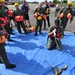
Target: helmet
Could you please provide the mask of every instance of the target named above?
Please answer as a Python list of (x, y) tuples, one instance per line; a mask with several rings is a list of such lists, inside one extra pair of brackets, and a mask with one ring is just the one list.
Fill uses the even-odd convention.
[(15, 7), (20, 5), (17, 3), (14, 4)]
[(0, 2), (5, 2), (5, 0), (0, 0)]
[(38, 15), (37, 20), (42, 20), (42, 18), (43, 17), (39, 16)]
[(70, 1), (66, 4), (71, 5), (73, 4), (72, 1)]

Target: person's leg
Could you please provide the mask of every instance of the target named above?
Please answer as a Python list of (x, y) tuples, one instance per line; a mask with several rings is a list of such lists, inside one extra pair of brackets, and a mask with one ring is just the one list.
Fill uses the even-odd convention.
[(27, 15), (25, 13), (24, 16), (24, 23), (25, 27), (27, 27), (26, 20)]
[(35, 32), (34, 36), (36, 36), (38, 31), (38, 27), (39, 23), (37, 19), (36, 21)]
[(44, 28), (42, 29), (46, 29), (46, 20), (44, 18), (43, 22), (44, 20)]
[(5, 64), (6, 68), (15, 68), (17, 66), (15, 65), (10, 63), (7, 57), (7, 55), (5, 49), (4, 44), (1, 44), (0, 49), (0, 55), (4, 64)]
[(49, 16), (45, 17), (47, 18), (48, 27), (50, 27), (50, 21)]
[(29, 18), (29, 14), (27, 14), (26, 20), (28, 21), (29, 27), (31, 27), (31, 24)]
[(10, 39), (10, 33), (11, 33), (10, 29), (10, 25), (9, 21), (5, 27), (4, 27), (8, 34), (9, 34), (7, 39), (9, 40), (7, 41), (14, 41)]
[(25, 26), (23, 22), (21, 22), (21, 25), (25, 34), (27, 34), (27, 31)]
[(17, 25), (16, 25), (19, 33), (21, 34), (22, 32), (21, 31), (20, 22), (17, 22)]
[(55, 47), (59, 50), (62, 50), (62, 45), (61, 41), (57, 41), (58, 47)]
[(50, 50), (55, 46), (55, 42), (51, 40), (49, 40), (47, 45), (47, 49)]
[(42, 21), (43, 20), (39, 21), (39, 33), (42, 34), (41, 30), (42, 28)]

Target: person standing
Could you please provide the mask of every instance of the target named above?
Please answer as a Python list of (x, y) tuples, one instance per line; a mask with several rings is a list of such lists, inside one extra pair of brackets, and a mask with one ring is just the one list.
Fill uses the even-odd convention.
[[(61, 24), (60, 24), (63, 30), (64, 31), (67, 25), (67, 24), (70, 19), (70, 23), (71, 23), (73, 19), (73, 15), (72, 2), (70, 0), (67, 4), (67, 6), (61, 9), (60, 10), (57, 17), (60, 18), (61, 22)], [(72, 18), (68, 19), (68, 17), (67, 16), (70, 12), (71, 15), (69, 16)]]
[(62, 46), (61, 39), (64, 37), (62, 28), (59, 26), (60, 22), (60, 21), (61, 20), (57, 19), (56, 18), (54, 26), (50, 27), (48, 31), (47, 46), (46, 44), (48, 50), (52, 50), (53, 48), (57, 48), (58, 50), (62, 50)]
[[(1, 27), (1, 24), (0, 26), (0, 64), (3, 63), (4, 63), (6, 68), (15, 68), (17, 66), (15, 64), (11, 64), (8, 59), (7, 56), (6, 51), (4, 46), (4, 42), (5, 43), (8, 36), (7, 37), (5, 33), (5, 36), (1, 31), (2, 30), (4, 29)], [(5, 0), (0, 0), (0, 3), (2, 1), (3, 2)]]
[(20, 4), (16, 3), (14, 5), (16, 9), (13, 11), (13, 20), (18, 24), (16, 25), (19, 33), (22, 34), (21, 30), (21, 26), (22, 27), (25, 34), (27, 34), (27, 31), (23, 21), (24, 21), (24, 16), (23, 12), (19, 9), (19, 5)]
[(21, 9), (24, 14), (24, 23), (27, 28), (26, 20), (28, 23), (30, 28), (31, 26), (31, 24), (29, 18), (29, 12), (30, 8), (27, 2), (25, 1), (27, 0), (23, 0), (23, 5), (22, 3)]
[[(8, 39), (8, 41), (12, 41), (14, 40), (10, 39), (10, 25), (8, 20), (7, 9), (4, 5), (5, 0), (4, 2), (4, 0), (0, 0), (0, 22), (1, 24), (9, 34)], [(5, 20), (5, 24), (4, 22)], [(3, 25), (3, 23), (4, 23), (4, 24)]]
[(36, 36), (38, 32), (38, 27), (39, 29), (39, 33), (42, 34), (41, 30), (42, 28), (43, 16), (45, 13), (44, 9), (42, 7), (42, 2), (39, 2), (39, 5), (35, 8), (34, 12), (34, 16), (36, 12), (37, 14), (36, 21), (35, 32), (34, 36)]
[(48, 0), (45, 0), (43, 6), (41, 7), (43, 7), (45, 11), (46, 19), (44, 19), (44, 28), (42, 29), (46, 29), (46, 21), (47, 19), (48, 27), (50, 27), (50, 17), (49, 19), (50, 11), (50, 4), (46, 1)]

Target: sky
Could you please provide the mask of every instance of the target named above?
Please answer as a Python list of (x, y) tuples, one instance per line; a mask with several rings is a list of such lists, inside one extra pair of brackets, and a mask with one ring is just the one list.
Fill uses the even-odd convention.
[[(36, 1), (39, 2), (43, 2), (45, 0), (25, 0), (28, 2), (32, 2)], [(47, 0), (49, 2), (54, 0)], [(75, 1), (75, 0), (67, 0), (70, 1)], [(60, 1), (62, 0), (58, 0)]]

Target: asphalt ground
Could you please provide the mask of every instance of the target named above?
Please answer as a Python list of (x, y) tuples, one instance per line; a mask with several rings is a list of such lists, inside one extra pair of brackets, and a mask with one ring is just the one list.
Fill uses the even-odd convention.
[[(33, 14), (35, 7), (39, 4), (29, 4), (30, 8), (29, 14), (31, 25), (34, 26), (36, 25), (36, 21), (34, 17), (33, 18)], [(50, 18), (50, 24), (51, 26), (54, 25), (54, 20), (56, 19), (55, 14), (55, 8), (57, 7), (51, 7)], [(69, 20), (67, 26), (65, 30), (73, 32), (75, 32), (75, 16), (72, 22), (73, 23), (69, 23)], [(15, 9), (14, 5), (7, 5), (8, 8), (14, 10)], [(13, 25), (14, 27), (14, 23), (12, 21)], [(48, 24), (46, 27), (48, 28)], [(42, 27), (43, 29), (43, 24)], [(21, 8), (21, 5), (20, 6)], [(27, 24), (28, 26), (28, 23)], [(15, 30), (15, 27), (14, 28)]]

